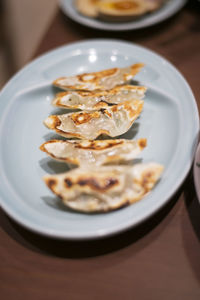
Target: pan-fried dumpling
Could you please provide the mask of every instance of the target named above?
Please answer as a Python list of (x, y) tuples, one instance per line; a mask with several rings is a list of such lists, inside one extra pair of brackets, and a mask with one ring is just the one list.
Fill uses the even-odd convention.
[(40, 149), (45, 152), (53, 158), (67, 163), (74, 164), (80, 166), (86, 166), (90, 165), (97, 166), (103, 165), (111, 163), (117, 163), (125, 161), (129, 161), (135, 159), (140, 152), (146, 147), (146, 139), (131, 140), (127, 140), (121, 139), (116, 140), (97, 140), (93, 141), (87, 140), (52, 140), (48, 141), (41, 145)]
[(87, 111), (71, 113), (67, 114), (59, 115), (52, 115), (47, 118), (44, 123), (49, 129), (53, 129), (59, 134), (63, 136), (69, 138), (90, 139), (95, 139), (102, 134), (107, 135), (113, 137), (121, 135), (128, 131), (132, 124), (137, 119), (141, 112), (143, 107), (143, 100), (135, 100), (131, 101), (126, 101), (120, 104), (111, 106), (106, 109), (102, 109), (98, 111), (87, 112)]
[(138, 99), (142, 99), (144, 96), (146, 91), (146, 87), (140, 86), (125, 85), (123, 86), (118, 86), (110, 90), (106, 91), (69, 91), (58, 93), (51, 103), (56, 106), (68, 109), (94, 110), (98, 110), (102, 108), (105, 108), (112, 104), (116, 104), (121, 103), (127, 100)]
[(61, 88), (65, 90), (87, 90), (91, 91), (100, 89), (101, 90), (108, 90), (118, 85), (123, 85), (121, 84), (129, 83), (133, 78), (140, 70), (144, 66), (141, 62), (128, 67), (122, 68), (114, 68), (92, 73), (86, 73), (78, 75), (58, 78), (52, 83), (56, 86)]
[(75, 0), (75, 6), (78, 11), (79, 12), (84, 15), (90, 17), (96, 17), (98, 16), (97, 3), (101, 1), (99, 0)]
[(137, 164), (132, 167), (124, 166), (107, 166), (96, 168), (97, 169), (78, 168), (63, 174), (45, 176), (44, 180), (48, 187), (58, 196), (62, 199), (63, 203), (74, 210), (86, 212), (97, 212), (113, 210), (123, 206), (131, 204), (143, 198), (154, 186), (160, 177), (163, 170), (163, 168), (160, 164), (152, 163), (145, 164)]

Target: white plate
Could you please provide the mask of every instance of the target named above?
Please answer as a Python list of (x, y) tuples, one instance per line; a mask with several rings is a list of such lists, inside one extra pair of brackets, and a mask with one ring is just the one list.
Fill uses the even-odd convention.
[[(82, 239), (97, 238), (117, 233), (134, 226), (148, 218), (163, 206), (175, 192), (183, 181), (192, 163), (199, 131), (199, 121), (196, 103), (192, 93), (187, 83), (177, 70), (163, 58), (145, 48), (121, 41), (109, 40), (90, 40), (61, 47), (42, 56), (31, 63), (10, 80), (0, 94), (0, 168), (1, 172), (0, 185), (0, 203), (5, 212), (20, 224), (31, 230), (51, 237), (71, 239)], [(63, 75), (70, 75), (90, 71), (95, 71), (107, 68), (127, 66), (136, 62), (143, 62), (147, 66), (135, 77), (139, 82), (149, 87), (145, 101), (143, 113), (126, 136), (130, 138), (147, 137), (149, 146), (143, 151), (142, 156), (144, 162), (155, 161), (164, 165), (165, 170), (161, 180), (152, 192), (141, 201), (133, 205), (110, 213), (89, 215), (70, 211), (62, 206), (42, 181), (42, 176), (48, 173), (62, 172), (66, 169), (66, 165), (52, 160), (39, 150), (40, 144), (56, 135), (43, 126), (43, 120), (56, 109), (50, 105), (55, 92), (51, 84), (52, 80)]]
[(162, 7), (160, 9), (137, 20), (126, 22), (120, 23), (114, 22), (116, 23), (107, 22), (100, 20), (95, 19), (84, 16), (78, 13), (74, 5), (74, 0), (60, 0), (59, 2), (62, 10), (65, 14), (73, 20), (81, 24), (94, 28), (104, 30), (118, 31), (131, 30), (139, 29), (151, 26), (156, 24), (167, 19), (172, 16), (180, 10), (185, 4), (187, 0), (170, 0)]
[(197, 150), (195, 156), (194, 164), (193, 169), (194, 179), (195, 187), (199, 202), (200, 202), (200, 143), (197, 148)]

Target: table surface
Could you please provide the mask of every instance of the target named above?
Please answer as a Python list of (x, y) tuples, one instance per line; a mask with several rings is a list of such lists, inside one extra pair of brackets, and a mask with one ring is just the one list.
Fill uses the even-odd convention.
[[(26, 230), (7, 217), (4, 212), (0, 210), (0, 287), (1, 299), (71, 299), (134, 299), (191, 300), (200, 299), (200, 207), (196, 195), (191, 171), (181, 187), (167, 205), (149, 220), (137, 227), (119, 235), (101, 240), (81, 242), (60, 241), (42, 237)], [(200, 109), (200, 84), (199, 80), (200, 56), (200, 20), (198, 7), (193, 7), (188, 4), (184, 9), (169, 20), (150, 28), (136, 31), (116, 33), (99, 31), (81, 26), (70, 20), (59, 11), (42, 40), (35, 57), (58, 46), (75, 41), (91, 38), (117, 38), (134, 42), (149, 48), (164, 56), (178, 68), (186, 78), (195, 94), (198, 106)]]

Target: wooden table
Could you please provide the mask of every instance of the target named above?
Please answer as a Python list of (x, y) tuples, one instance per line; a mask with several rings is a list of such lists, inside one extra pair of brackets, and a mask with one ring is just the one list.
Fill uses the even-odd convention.
[[(200, 207), (195, 192), (191, 171), (184, 183), (167, 205), (153, 217), (141, 225), (122, 234), (101, 240), (84, 242), (59, 241), (43, 237), (32, 233), (19, 226), (0, 211), (1, 218), (0, 241), (0, 299), (35, 299), (40, 300), (49, 299), (97, 299), (128, 299), (196, 300), (200, 300)], [(192, 88), (200, 109), (200, 63), (199, 14), (198, 7), (194, 9), (188, 4), (182, 11), (168, 21), (148, 29), (118, 33), (98, 31), (81, 26), (68, 19), (59, 11), (41, 43), (35, 56), (60, 45), (67, 44), (71, 42), (91, 38), (118, 38), (134, 42), (154, 50), (168, 59), (181, 71), (188, 81)]]

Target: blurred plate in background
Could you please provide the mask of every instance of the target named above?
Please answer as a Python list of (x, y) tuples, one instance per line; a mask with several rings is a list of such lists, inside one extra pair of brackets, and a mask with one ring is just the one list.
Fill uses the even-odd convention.
[(127, 22), (119, 23), (107, 22), (100, 20), (92, 18), (87, 17), (78, 13), (74, 5), (74, 0), (60, 0), (60, 6), (63, 12), (69, 17), (73, 20), (83, 25), (94, 28), (103, 30), (120, 31), (129, 30), (133, 30), (148, 27), (163, 21), (172, 16), (180, 10), (185, 4), (188, 0), (171, 0), (167, 1), (165, 5), (161, 8), (153, 13), (144, 16), (137, 20)]

